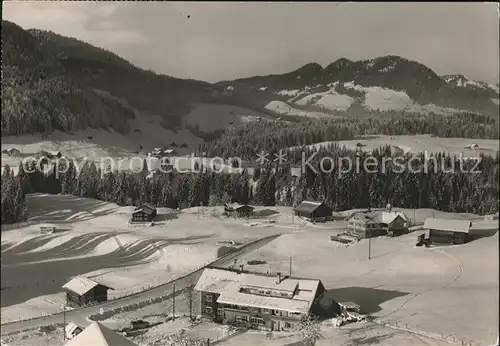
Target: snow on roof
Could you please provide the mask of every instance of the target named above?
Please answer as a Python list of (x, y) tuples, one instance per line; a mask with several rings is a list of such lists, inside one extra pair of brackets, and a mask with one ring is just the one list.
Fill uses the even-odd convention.
[(317, 209), (319, 206), (323, 204), (322, 202), (310, 201), (303, 201), (294, 209), (297, 211), (298, 211), (310, 213)]
[(281, 298), (249, 294), (236, 291), (231, 291), (229, 292), (223, 292), (217, 300), (217, 303), (241, 305), (267, 309), (277, 309), (290, 312), (303, 313), (309, 313), (310, 302), (306, 300), (302, 300), (285, 298)]
[(97, 322), (93, 322), (89, 326), (67, 343), (63, 346), (138, 346), (138, 345), (125, 337), (108, 328)]
[(88, 292), (95, 287), (99, 285), (101, 285), (111, 289), (111, 288), (94, 281), (85, 277), (78, 276), (73, 278), (68, 282), (64, 285), (61, 288), (69, 290), (79, 295), (82, 295)]
[(353, 214), (350, 218), (354, 218), (364, 223), (373, 223), (373, 222), (377, 223), (390, 224), (396, 220), (399, 216), (403, 221), (407, 222), (408, 220), (407, 216), (403, 212), (390, 211), (392, 212), (384, 211), (376, 211), (372, 212), (361, 212)]
[[(259, 273), (237, 272), (225, 269), (213, 268), (207, 268), (203, 272), (194, 289), (200, 291), (220, 294), (217, 302), (229, 304), (242, 305), (271, 309), (276, 308), (292, 312), (307, 312), (312, 304), (318, 288), (320, 281), (315, 279), (283, 278), (279, 285), (276, 281), (276, 276), (272, 276)], [(276, 290), (290, 292), (295, 292), (293, 298), (281, 298), (257, 295), (239, 292), (241, 287), (251, 287)]]
[(40, 228), (57, 228), (57, 225), (53, 224), (46, 223), (43, 223), (38, 225)]
[(448, 231), (454, 232), (469, 233), (470, 229), (472, 225), (471, 221), (467, 220), (453, 220), (447, 219), (427, 218), (424, 223), (423, 229), (430, 229)]

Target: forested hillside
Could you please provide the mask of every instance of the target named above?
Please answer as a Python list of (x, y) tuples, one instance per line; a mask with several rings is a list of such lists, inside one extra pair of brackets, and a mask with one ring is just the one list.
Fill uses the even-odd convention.
[[(55, 170), (47, 176), (37, 170), (30, 174), (21, 165), (17, 176), (13, 176), (7, 167), (2, 179), (2, 223), (9, 223), (22, 220), (26, 214), (24, 194), (33, 192), (62, 193), (114, 202), (122, 205), (148, 202), (161, 207), (184, 208), (202, 205), (213, 206), (232, 201), (269, 206), (277, 205), (294, 206), (304, 199), (323, 200), (337, 211), (353, 208), (382, 207), (389, 203), (396, 207), (413, 208), (431, 208), (444, 211), (490, 214), (498, 211), (499, 175), (499, 153), (495, 157), (483, 156), (477, 168), (474, 161), (464, 163), (443, 154), (437, 154), (435, 161), (429, 159), (427, 169), (420, 172), (403, 169), (390, 162), (385, 166), (380, 165), (374, 172), (359, 171), (346, 167), (324, 165), (315, 171), (307, 166), (300, 177), (292, 177), (289, 165), (269, 164), (257, 169), (251, 178), (245, 169), (241, 174), (220, 174), (201, 167), (199, 173), (158, 173), (149, 178), (147, 169), (137, 174), (118, 172), (102, 173), (94, 163), (87, 163), (77, 176), (76, 167), (71, 163), (69, 168), (59, 166), (58, 171), (65, 173), (56, 177)], [(319, 152), (310, 163), (317, 168), (323, 157), (327, 156), (334, 162), (339, 162), (339, 158), (350, 158), (354, 163), (357, 157), (362, 163), (365, 155), (333, 146)], [(391, 157), (390, 150), (376, 150), (371, 154), (380, 162)], [(408, 156), (402, 161), (396, 161), (406, 167), (418, 168), (415, 161), (410, 165)], [(419, 162), (422, 168), (425, 161), (422, 155)], [(257, 184), (252, 190), (252, 178)]]
[(211, 97), (211, 88), (208, 83), (178, 79), (159, 75), (139, 69), (112, 53), (75, 39), (58, 35), (52, 32), (36, 30), (25, 31), (14, 23), (2, 21), (2, 135), (18, 135), (26, 133), (42, 133), (57, 130), (68, 132), (87, 127), (114, 129), (121, 133), (126, 133), (130, 130), (127, 121), (135, 116), (132, 107), (142, 111), (161, 116), (164, 120), (164, 127), (174, 128), (182, 124), (182, 116), (188, 112), (193, 102)]
[(498, 139), (499, 135), (498, 121), (486, 116), (468, 113), (451, 116), (443, 116), (433, 115), (425, 116), (418, 114), (400, 114), (388, 112), (375, 112), (369, 117), (323, 119), (319, 120), (313, 119), (287, 123), (263, 121), (259, 122), (253, 122), (232, 127), (223, 132), (219, 137), (201, 146), (200, 152), (206, 151), (209, 156), (232, 157), (240, 157), (244, 159), (255, 159), (257, 153), (263, 150), (272, 153), (285, 148), (322, 142), (354, 139), (363, 135), (375, 135), (379, 134), (402, 135), (427, 134), (443, 137)]

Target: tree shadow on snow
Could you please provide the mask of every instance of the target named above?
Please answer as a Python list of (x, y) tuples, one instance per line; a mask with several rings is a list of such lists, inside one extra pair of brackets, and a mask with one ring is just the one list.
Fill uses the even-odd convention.
[(279, 212), (275, 210), (269, 209), (264, 209), (262, 210), (257, 210), (254, 212), (254, 216), (257, 217), (268, 217), (270, 216), (279, 214)]
[(172, 221), (170, 220), (178, 219), (178, 217), (177, 213), (164, 213), (166, 214), (161, 213), (163, 214), (158, 214), (154, 219), (155, 224), (167, 221)]
[(324, 296), (338, 302), (352, 302), (360, 306), (361, 313), (366, 314), (372, 314), (381, 311), (380, 305), (395, 298), (398, 298), (409, 294), (411, 293), (392, 290), (364, 287), (344, 287), (342, 288), (329, 289)]
[[(109, 202), (98, 201), (98, 200), (67, 195), (33, 194), (28, 194), (27, 201), (28, 219), (36, 221), (65, 222), (84, 221), (98, 217), (107, 215), (115, 211), (117, 208), (100, 209), (109, 204)], [(74, 215), (81, 213), (81, 215)]]
[(498, 229), (471, 229), (469, 235), (469, 242), (470, 242), (484, 238), (491, 237), (495, 235), (498, 231)]
[[(131, 243), (123, 244), (116, 237), (117, 249), (105, 254), (80, 258), (63, 258), (59, 260), (46, 262), (39, 262), (48, 259), (54, 259), (57, 255), (66, 257), (75, 256), (90, 252), (105, 240), (113, 238), (114, 234), (93, 233), (79, 236), (52, 249), (25, 254), (12, 251), (7, 255), (2, 252), (2, 263), (1, 274), (2, 280), (1, 303), (2, 307), (21, 303), (38, 296), (57, 293), (63, 291), (62, 287), (71, 277), (104, 269), (115, 269), (145, 264), (155, 261), (167, 251), (169, 245), (178, 244), (188, 244), (199, 243), (202, 239), (211, 237), (214, 235), (196, 236), (167, 239), (142, 239)], [(15, 265), (24, 262), (26, 265)]]

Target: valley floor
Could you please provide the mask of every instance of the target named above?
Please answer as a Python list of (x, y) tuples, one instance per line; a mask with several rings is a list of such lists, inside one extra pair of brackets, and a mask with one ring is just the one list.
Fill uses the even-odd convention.
[[(330, 235), (342, 232), (345, 227), (343, 220), (313, 225), (295, 217), (289, 207), (257, 207), (257, 213), (264, 216), (250, 220), (220, 219), (221, 208), (191, 208), (178, 213), (160, 207), (159, 214), (165, 218), (154, 226), (131, 227), (128, 223), (130, 207), (121, 208), (113, 204), (71, 196), (34, 194), (29, 196), (29, 210), (35, 210), (30, 217), (31, 224), (6, 227), (2, 234), (2, 286), (12, 286), (2, 291), (2, 323), (59, 311), (62, 301), (61, 286), (70, 276), (84, 274), (115, 288), (112, 297), (129, 294), (146, 286), (156, 285), (170, 280), (217, 258), (217, 250), (227, 241), (241, 244), (263, 236), (279, 233), (284, 234), (262, 248), (237, 259), (248, 269), (254, 271), (288, 272), (291, 255), (293, 275), (321, 279), (332, 298), (338, 301), (354, 301), (377, 322), (344, 326), (338, 329), (324, 322), (322, 327), (324, 338), (318, 344), (368, 345), (380, 343), (387, 345), (440, 345), (442, 339), (488, 346), (495, 340), (498, 333), (498, 223), (476, 215), (445, 213), (427, 209), (415, 210), (401, 209), (419, 226), (428, 216), (473, 220), (473, 232), (490, 235), (460, 246), (431, 248), (416, 248), (416, 232), (397, 238), (380, 237), (371, 240), (371, 259), (368, 259), (368, 242), (364, 240), (347, 246), (331, 242)], [(104, 321), (111, 326), (124, 325), (134, 319), (147, 319), (152, 322), (161, 321), (172, 312), (172, 304), (167, 301), (150, 305)], [(220, 345), (286, 345), (297, 341), (297, 335), (275, 335), (272, 340), (265, 340), (265, 333), (248, 331), (219, 340)], [(168, 322), (152, 329), (144, 335), (144, 342), (183, 327)], [(58, 336), (51, 335), (32, 335), (21, 344), (49, 342), (56, 346)], [(56, 225), (63, 231), (50, 235), (40, 235), (39, 224), (48, 222)], [(187, 314), (188, 304), (186, 298), (178, 297), (176, 314)], [(198, 328), (222, 335), (224, 327), (203, 323)], [(265, 260), (266, 264), (249, 266), (250, 259)], [(13, 345), (22, 345), (14, 340), (22, 334), (3, 340)], [(192, 305), (200, 306), (196, 297)], [(402, 331), (391, 327), (403, 328), (412, 332)]]

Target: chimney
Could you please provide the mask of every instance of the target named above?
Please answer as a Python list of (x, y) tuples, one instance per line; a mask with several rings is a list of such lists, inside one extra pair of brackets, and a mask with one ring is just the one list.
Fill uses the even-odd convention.
[(277, 272), (277, 278), (276, 283), (279, 284), (281, 283), (282, 279), (282, 277), (281, 272)]

